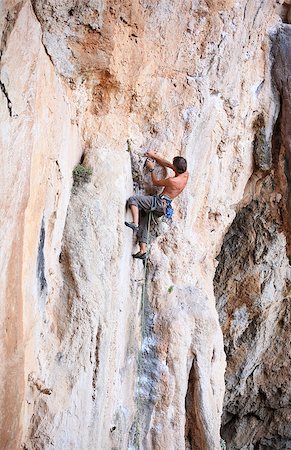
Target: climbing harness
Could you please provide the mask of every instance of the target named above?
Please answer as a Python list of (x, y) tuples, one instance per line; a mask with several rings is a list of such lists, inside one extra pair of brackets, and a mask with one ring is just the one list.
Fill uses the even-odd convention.
[(172, 207), (172, 199), (165, 195), (161, 195), (157, 196), (155, 194), (152, 198), (151, 207), (150, 212), (156, 211), (157, 207), (157, 203), (158, 197), (164, 201), (166, 203), (165, 214), (164, 214), (167, 219), (171, 222), (172, 222), (172, 218), (174, 213), (174, 209)]
[(149, 213), (148, 221), (147, 236), (147, 242), (148, 248), (146, 253), (146, 257), (144, 261), (144, 268), (142, 288), (141, 309), (141, 342), (138, 359), (138, 373), (137, 396), (137, 413), (136, 426), (137, 448), (139, 450), (143, 448), (140, 446), (141, 432), (140, 430), (141, 426), (142, 400), (141, 399), (141, 380), (143, 364), (143, 349), (142, 349), (144, 337), (145, 327), (145, 296), (146, 288), (147, 264), (148, 260), (149, 246), (150, 226), (153, 214), (153, 209), (151, 209)]
[(160, 195), (160, 198), (166, 202), (166, 208), (165, 215), (170, 222), (172, 222), (172, 218), (174, 213), (174, 209), (172, 207), (172, 199), (168, 197), (165, 195)]

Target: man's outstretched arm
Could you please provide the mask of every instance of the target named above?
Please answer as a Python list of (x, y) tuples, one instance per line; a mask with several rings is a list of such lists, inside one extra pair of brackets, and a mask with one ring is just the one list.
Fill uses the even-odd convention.
[(163, 179), (157, 179), (157, 178), (153, 171), (155, 166), (155, 162), (148, 160), (146, 164), (147, 168), (150, 169), (152, 182), (154, 186), (162, 186), (164, 187), (171, 186), (171, 178)]
[(164, 167), (167, 167), (172, 169), (173, 171), (174, 169), (174, 167), (172, 163), (160, 157), (153, 151), (150, 151), (146, 153), (146, 156), (150, 158), (155, 160), (158, 164)]

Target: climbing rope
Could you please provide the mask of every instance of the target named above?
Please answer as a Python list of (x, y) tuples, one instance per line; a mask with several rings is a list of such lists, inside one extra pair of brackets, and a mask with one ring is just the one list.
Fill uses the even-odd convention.
[(143, 364), (143, 348), (142, 350), (145, 328), (145, 298), (146, 286), (147, 264), (148, 260), (149, 246), (150, 226), (153, 214), (151, 210), (149, 213), (147, 231), (147, 248), (146, 257), (144, 263), (144, 268), (142, 289), (141, 306), (141, 341), (138, 359), (138, 374), (137, 397), (137, 415), (136, 424), (137, 446), (138, 450), (143, 449), (140, 447), (141, 431), (140, 432), (141, 424), (142, 403), (141, 396), (141, 380)]

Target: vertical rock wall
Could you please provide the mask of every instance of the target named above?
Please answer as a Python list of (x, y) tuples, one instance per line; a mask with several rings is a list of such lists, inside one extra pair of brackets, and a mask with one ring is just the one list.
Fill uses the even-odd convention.
[[(290, 346), (288, 337), (290, 333), (290, 284), (291, 276), (290, 261), (287, 257), (290, 253), (290, 130), (289, 122), (290, 106), (288, 81), (290, 76), (290, 25), (283, 24), (272, 37), (273, 76), (274, 90), (278, 98), (278, 118), (274, 128), (272, 142), (266, 139), (263, 116), (259, 117), (255, 124), (255, 170), (246, 188), (242, 206), (225, 237), (215, 278), (215, 289), (227, 356), (226, 389), (222, 431), (230, 449), (253, 449), (257, 448), (284, 449), (291, 445), (290, 413), (291, 409), (290, 372)], [(285, 18), (287, 14), (287, 5), (284, 6)]]
[(285, 11), (288, 19), (288, 24), (284, 24), (273, 38), (273, 43), (272, 52), (274, 60), (272, 73), (275, 87), (279, 99), (280, 107), (280, 111), (278, 119), (277, 127), (274, 131), (274, 145), (277, 156), (274, 161), (281, 167), (280, 186), (284, 195), (282, 209), (285, 233), (287, 238), (287, 248), (288, 254), (290, 254), (291, 236), (291, 180), (290, 176), (291, 170), (291, 150), (290, 141), (291, 131), (289, 118), (291, 110), (290, 85), (290, 81), (291, 67), (290, 63), (291, 39), (290, 13), (291, 9), (290, 3)]
[[(6, 396), (1, 418), (2, 436), (5, 448), (108, 449), (220, 449), (219, 434), (223, 398), (225, 358), (221, 331), (215, 306), (213, 283), (216, 265), (215, 257), (227, 229), (233, 220), (253, 168), (254, 122), (263, 114), (265, 139), (270, 142), (277, 107), (271, 95), (269, 30), (279, 23), (273, 2), (198, 1), (116, 2), (35, 0), (3, 4), (1, 54), (1, 144), (7, 153), (3, 163), (6, 170), (4, 205), (7, 217), (0, 230), (3, 238), (10, 232), (2, 253), (1, 274), (5, 295), (1, 303), (3, 323), (1, 390)], [(190, 180), (186, 190), (175, 202), (175, 222), (154, 240), (151, 246), (146, 283), (143, 343), (140, 338), (142, 285), (145, 275), (142, 262), (131, 259), (133, 244), (131, 231), (124, 228), (125, 203), (132, 191), (132, 169), (136, 190), (143, 191), (148, 181), (143, 171), (143, 151), (150, 148), (156, 149), (168, 159), (180, 153), (189, 160)], [(71, 191), (73, 168), (81, 156), (84, 164), (93, 168), (92, 181)], [(142, 349), (142, 370), (137, 398), (137, 359), (140, 345)], [(16, 372), (15, 389), (10, 384), (11, 372)]]
[(282, 224), (279, 206), (279, 194), (275, 194), (278, 187), (270, 175), (263, 178), (262, 188), (249, 204), (240, 211), (226, 236), (222, 251), (219, 256), (219, 264), (215, 279), (217, 301), (224, 337), (225, 349), (227, 358), (226, 389), (222, 434), (231, 449), (270, 448), (278, 449), (286, 447), (290, 442), (290, 351), (287, 336), (290, 331), (289, 326), (290, 267), (286, 252), (286, 239), (282, 230)]
[(40, 327), (36, 330), (34, 326), (45, 318), (46, 297), (51, 284), (49, 278), (55, 272), (56, 248), (60, 246), (70, 193), (71, 170), (81, 154), (77, 128), (72, 122), (73, 113), (66, 96), (65, 89), (58, 78), (41, 42), (41, 30), (29, 3), (15, 2), (15, 6), (2, 3), (1, 26), (2, 31), (1, 50), (1, 126), (0, 137), (3, 174), (1, 182), (1, 298), (1, 347), (2, 351), (1, 378), (1, 443), (3, 448), (17, 448), (24, 424), (25, 388), (27, 384), (27, 365), (32, 358), (34, 366), (39, 349)]

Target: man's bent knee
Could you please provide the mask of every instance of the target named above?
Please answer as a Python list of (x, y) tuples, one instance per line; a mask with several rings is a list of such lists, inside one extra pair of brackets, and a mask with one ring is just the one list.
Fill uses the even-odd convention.
[(129, 206), (131, 205), (138, 206), (138, 202), (137, 201), (136, 196), (131, 196), (127, 201), (127, 205)]

